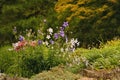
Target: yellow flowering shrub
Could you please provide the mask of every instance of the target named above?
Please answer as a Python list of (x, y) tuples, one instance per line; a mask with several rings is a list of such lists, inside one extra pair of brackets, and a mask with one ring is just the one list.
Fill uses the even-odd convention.
[[(91, 18), (97, 16), (94, 14), (101, 14), (105, 11), (108, 11), (108, 14), (106, 14), (105, 17), (105, 18), (108, 17), (111, 15), (112, 17), (111, 10), (108, 8), (111, 7), (107, 5), (106, 2), (111, 3), (112, 4), (118, 3), (117, 2), (117, 0), (109, 0), (103, 1), (89, 0), (58, 0), (58, 1), (55, 6), (55, 8), (56, 12), (60, 15), (58, 16), (62, 15), (62, 13), (63, 13), (68, 9), (69, 9), (68, 14), (71, 14), (65, 18), (69, 21), (72, 20), (73, 17), (78, 17), (82, 19), (84, 19)], [(103, 5), (100, 4), (104, 3), (103, 4)], [(106, 15), (109, 15), (109, 16), (106, 16)], [(104, 18), (104, 16), (102, 17)], [(61, 17), (57, 17), (59, 18)]]

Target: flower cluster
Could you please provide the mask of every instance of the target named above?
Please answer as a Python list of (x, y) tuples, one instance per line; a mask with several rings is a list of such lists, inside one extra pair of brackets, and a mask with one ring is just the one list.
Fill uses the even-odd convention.
[(77, 46), (78, 47), (80, 43), (80, 41), (79, 43), (76, 37), (76, 39), (72, 38), (69, 42), (67, 37), (66, 36), (66, 45), (67, 43), (66, 48), (61, 48), (61, 52), (66, 52), (71, 51), (69, 52), (74, 52)]
[(73, 52), (74, 52), (75, 48), (78, 46), (79, 46), (80, 41), (79, 43), (77, 37), (76, 39), (72, 38), (70, 42), (70, 47)]
[(14, 50), (18, 51), (19, 50), (25, 46), (26, 46), (27, 42), (23, 41), (20, 42), (19, 40), (17, 43), (13, 43)]
[(55, 42), (54, 41), (58, 40), (60, 37), (65, 38), (66, 34), (65, 36), (65, 31), (64, 31), (67, 26), (68, 26), (68, 22), (64, 22), (62, 26), (61, 28), (60, 26), (60, 30), (58, 32), (54, 33), (52, 28), (47, 29), (47, 33), (48, 32), (46, 36), (46, 40), (47, 39), (45, 43), (47, 43), (47, 45), (50, 44), (54, 44)]
[(60, 37), (58, 36), (65, 37), (65, 32), (64, 31), (67, 26), (69, 26), (68, 23), (69, 22), (64, 22), (62, 26), (61, 28), (60, 26), (60, 31), (59, 32), (54, 34), (54, 38), (57, 39)]
[[(19, 41), (17, 43), (13, 43), (14, 50), (19, 51), (17, 50), (23, 49), (27, 46), (32, 46), (33, 47), (41, 45), (46, 45), (47, 46), (55, 44), (57, 41), (58, 40), (60, 39), (63, 40), (63, 37), (67, 44), (69, 43), (69, 45), (65, 47), (61, 47), (61, 52), (68, 51), (74, 51), (77, 45), (78, 47), (79, 43), (78, 40), (73, 38), (69, 41), (66, 34), (65, 33), (65, 29), (68, 25), (69, 26), (68, 22), (64, 22), (60, 28), (58, 32), (55, 33), (53, 29), (51, 27), (47, 29), (47, 31), (45, 39), (38, 38), (37, 40), (31, 40), (30, 37), (32, 34), (32, 30), (31, 29), (26, 31), (28, 31), (29, 32), (25, 35), (30, 39), (24, 39), (26, 38), (21, 35), (19, 37)], [(43, 35), (42, 36), (45, 34), (41, 32), (43, 31), (38, 30), (38, 35), (37, 36)], [(66, 43), (62, 43), (60, 42), (57, 44), (64, 44)], [(14, 28), (15, 30), (17, 29), (15, 28)]]
[(13, 46), (14, 50), (19, 51), (17, 50), (24, 49), (24, 47), (29, 46), (35, 47), (37, 45), (37, 41), (30, 41), (24, 40), (26, 39), (22, 36), (20, 36), (19, 39), (19, 41), (15, 43), (13, 43)]

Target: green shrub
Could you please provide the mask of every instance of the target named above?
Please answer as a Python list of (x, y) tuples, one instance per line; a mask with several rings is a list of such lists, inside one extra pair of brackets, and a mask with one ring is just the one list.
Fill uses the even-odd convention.
[(14, 57), (16, 57), (16, 56), (15, 52), (7, 50), (11, 47), (9, 46), (5, 46), (1, 48), (0, 49), (0, 68), (1, 72), (6, 72), (8, 68), (12, 65), (13, 65)]
[(25, 49), (17, 51), (8, 51), (8, 49), (6, 48), (10, 48), (9, 47), (1, 48), (0, 54), (1, 53), (0, 57), (2, 57), (0, 63), (0, 68), (2, 72), (7, 73), (12, 75), (16, 75), (25, 77), (29, 77), (33, 75), (43, 71), (44, 70), (48, 70), (53, 67), (65, 62), (63, 58), (59, 56), (56, 55), (61, 54), (57, 49), (55, 50), (54, 50), (50, 48), (45, 47), (47, 46), (41, 45), (40, 46), (34, 47), (26, 47)]
[(76, 72), (80, 70), (87, 69), (93, 69), (97, 70), (102, 69), (113, 69), (119, 67), (120, 67), (120, 40), (113, 40), (115, 41), (110, 41), (106, 44), (104, 44), (102, 48), (98, 49), (97, 48), (93, 48), (89, 50), (87, 49), (83, 49), (81, 48), (77, 50), (72, 54), (68, 55), (70, 56), (68, 60), (70, 61), (66, 63), (68, 64), (67, 67), (68, 69), (73, 72)]

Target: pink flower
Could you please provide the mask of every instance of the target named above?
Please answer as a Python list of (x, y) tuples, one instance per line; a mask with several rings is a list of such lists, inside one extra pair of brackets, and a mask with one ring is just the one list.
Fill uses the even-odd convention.
[(18, 42), (13, 44), (14, 50), (18, 51), (19, 50), (25, 46), (27, 45), (27, 41), (18, 41)]
[(35, 47), (37, 44), (37, 42), (35, 41), (31, 41), (29, 44), (30, 46)]

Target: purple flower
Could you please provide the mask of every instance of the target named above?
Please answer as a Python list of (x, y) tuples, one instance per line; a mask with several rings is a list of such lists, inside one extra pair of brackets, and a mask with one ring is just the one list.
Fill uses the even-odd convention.
[(24, 37), (20, 35), (19, 40), (22, 41), (24, 40)]
[(64, 22), (62, 26), (65, 27), (69, 26), (68, 25), (68, 22)]
[(58, 39), (59, 35), (58, 33), (55, 33), (54, 36), (55, 39)]
[(42, 40), (38, 40), (38, 45), (42, 44)]
[(64, 29), (64, 27), (60, 27), (60, 31), (63, 31)]
[(64, 31), (60, 31), (60, 36), (63, 37), (65, 36)]
[(51, 38), (50, 43), (53, 44), (54, 44), (54, 42)]

